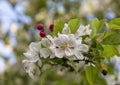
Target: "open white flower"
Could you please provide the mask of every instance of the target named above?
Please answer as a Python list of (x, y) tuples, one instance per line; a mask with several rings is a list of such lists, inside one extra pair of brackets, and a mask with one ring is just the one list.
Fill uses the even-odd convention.
[(24, 64), (24, 68), (31, 78), (34, 78), (34, 75), (39, 75), (40, 74), (40, 70), (39, 70), (37, 65), (36, 67), (36, 63), (39, 63), (39, 67), (40, 65), (41, 67), (42, 63), (39, 57), (40, 57), (40, 56), (41, 42), (34, 42), (29, 45), (29, 50), (25, 53), (24, 54), (26, 58), (26, 59), (21, 62)]
[(89, 51), (89, 49), (88, 45), (82, 44), (78, 44), (78, 46), (76, 46), (75, 51), (75, 55), (77, 58), (78, 59), (83, 59), (84, 57), (83, 53), (85, 53)]
[(28, 51), (25, 53), (24, 54), (26, 58), (30, 61), (32, 61), (37, 62), (39, 59), (39, 54), (33, 51), (29, 51), (31, 50)]
[(39, 51), (41, 48), (41, 42), (32, 42), (29, 46), (30, 51), (32, 51), (39, 52)]
[[(36, 66), (34, 62), (27, 60), (23, 60), (24, 70), (25, 68), (26, 74), (27, 72), (29, 76), (34, 79), (35, 77), (40, 75), (40, 71), (39, 67)], [(38, 62), (42, 64), (40, 60)]]
[(29, 50), (25, 53), (24, 54), (29, 61), (32, 61), (37, 62), (39, 60), (39, 56), (40, 52), (39, 51), (41, 48), (41, 43), (39, 42), (34, 43), (36, 42), (32, 43), (31, 43), (29, 47)]
[(90, 35), (90, 33), (93, 31), (90, 29), (90, 25), (85, 26), (81, 25), (80, 26), (75, 34), (76, 38), (77, 38), (81, 37), (79, 36)]
[[(50, 56), (50, 58), (54, 58), (55, 57), (54, 54), (50, 49), (51, 43), (52, 45), (52, 39), (51, 41), (52, 37), (50, 35), (46, 37), (49, 37), (47, 38), (42, 38), (41, 43), (43, 46), (40, 50), (40, 53), (41, 57), (46, 58)], [(50, 39), (49, 40), (49, 38), (50, 38)]]
[(72, 56), (73, 54), (74, 56), (74, 47), (76, 46), (76, 42), (75, 38), (73, 34), (65, 35), (67, 34), (58, 34), (58, 37), (55, 37), (53, 40), (53, 45), (50, 47), (53, 52), (55, 52), (55, 56), (59, 58), (68, 57)]

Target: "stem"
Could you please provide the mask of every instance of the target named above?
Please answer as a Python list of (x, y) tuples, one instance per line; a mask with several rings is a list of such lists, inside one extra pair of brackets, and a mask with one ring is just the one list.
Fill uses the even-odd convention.
[(87, 59), (83, 58), (85, 59), (74, 60), (72, 61), (79, 63), (79, 61), (84, 61), (88, 63), (88, 62), (91, 63), (96, 64), (91, 60)]

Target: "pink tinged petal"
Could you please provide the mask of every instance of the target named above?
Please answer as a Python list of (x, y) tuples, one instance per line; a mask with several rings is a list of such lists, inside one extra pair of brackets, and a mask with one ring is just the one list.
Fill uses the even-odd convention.
[(59, 58), (63, 58), (65, 56), (64, 49), (60, 48), (57, 48), (55, 51), (55, 56)]
[(69, 34), (70, 32), (70, 27), (69, 29), (68, 24), (64, 24), (64, 27), (62, 31), (63, 34)]

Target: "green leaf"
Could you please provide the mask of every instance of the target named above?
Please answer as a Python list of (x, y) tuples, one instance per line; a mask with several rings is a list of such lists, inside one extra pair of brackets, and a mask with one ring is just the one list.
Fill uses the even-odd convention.
[(104, 38), (103, 43), (103, 44), (114, 45), (120, 45), (120, 33), (112, 32), (110, 35), (110, 32), (108, 36), (107, 34), (107, 37)]
[(103, 50), (100, 55), (103, 57), (107, 58), (109, 61), (110, 57), (114, 57), (113, 56), (118, 54), (118, 52), (116, 48), (114, 47), (116, 46), (108, 45), (103, 45)]
[(73, 19), (68, 22), (68, 26), (70, 27), (71, 33), (75, 33), (79, 27), (80, 25), (80, 19)]
[(97, 30), (100, 22), (96, 17), (94, 20), (93, 18), (92, 25), (92, 29), (96, 29)]
[(101, 28), (104, 26), (105, 22), (104, 18), (103, 20), (100, 20), (98, 28), (98, 32), (100, 29)]
[(58, 20), (54, 21), (54, 28), (53, 35), (56, 36), (59, 34), (57, 33), (61, 33), (64, 26), (64, 23), (62, 21)]
[(112, 20), (108, 23), (109, 29), (113, 29), (120, 30), (120, 18), (117, 18)]
[(98, 75), (98, 69), (92, 66), (88, 66), (88, 68), (87, 66), (85, 72), (86, 70), (86, 76), (89, 83), (89, 85), (94, 85), (96, 78)]
[(93, 20), (91, 24), (92, 28), (91, 38), (93, 38), (95, 35), (96, 37), (96, 35), (104, 25), (105, 24), (105, 20), (100, 20), (100, 21), (96, 18), (94, 19)]

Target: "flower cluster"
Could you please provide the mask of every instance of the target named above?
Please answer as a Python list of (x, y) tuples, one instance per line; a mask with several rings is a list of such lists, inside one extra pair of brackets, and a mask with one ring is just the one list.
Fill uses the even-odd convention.
[[(46, 35), (43, 37), (42, 37), (41, 41), (37, 42), (32, 42), (29, 47), (29, 50), (25, 53), (24, 54), (27, 59), (23, 60), (23, 62), (26, 72), (32, 77), (34, 77), (35, 74), (40, 74), (40, 69), (38, 69), (42, 67), (42, 59), (48, 59), (46, 58), (51, 59), (58, 58), (60, 59), (65, 58), (71, 61), (72, 60), (77, 60), (84, 59), (86, 56), (83, 54), (86, 53), (89, 51), (89, 46), (87, 44), (83, 43), (83, 36), (90, 35), (90, 34), (92, 30), (90, 29), (90, 25), (85, 26), (81, 25), (80, 25), (78, 29), (74, 34), (70, 32), (72, 31), (70, 29), (68, 25), (68, 23), (67, 25), (65, 22), (64, 27), (61, 33), (58, 32), (58, 36)], [(42, 36), (42, 32), (44, 32), (45, 33), (43, 27), (44, 29), (43, 25), (39, 24), (41, 25), (38, 25), (38, 29), (43, 31), (40, 32), (40, 36)], [(50, 25), (49, 29), (53, 31), (54, 29), (53, 30), (54, 25)], [(38, 70), (37, 73), (34, 71)]]

